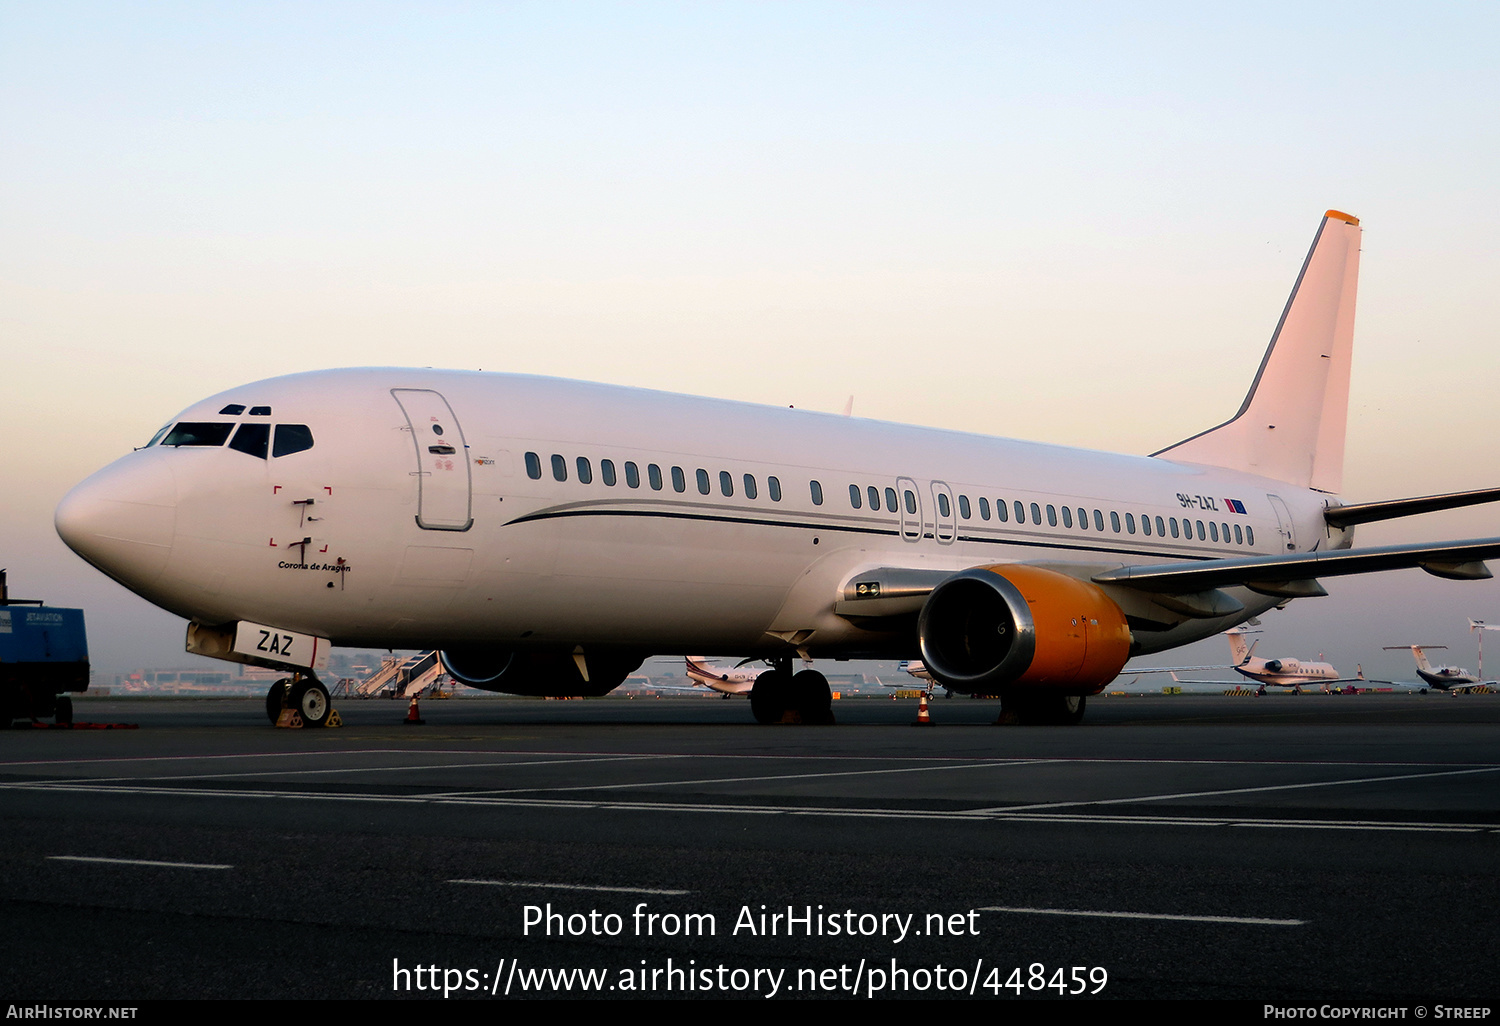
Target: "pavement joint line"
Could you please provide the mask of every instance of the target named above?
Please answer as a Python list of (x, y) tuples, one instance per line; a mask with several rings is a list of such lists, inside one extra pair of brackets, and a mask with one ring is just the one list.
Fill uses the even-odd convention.
[[(568, 760), (486, 762), (364, 767), (339, 767), (324, 769), (280, 769), (223, 773), (185, 774), (92, 778), (81, 778), (96, 783), (112, 783), (136, 781), (202, 780), (261, 777), (292, 774), (300, 776), (381, 772), (411, 772), (431, 770), (481, 768), (516, 768), (576, 763), (603, 763), (647, 759), (652, 760), (681, 758), (680, 756), (653, 755), (645, 756), (594, 757)], [(78, 782), (78, 778), (73, 778), (69, 783)]]
[(1035, 759), (1026, 761), (998, 763), (990, 761), (932, 766), (906, 767), (800, 774), (761, 775), (724, 778), (701, 778), (681, 780), (570, 786), (566, 787), (539, 787), (500, 789), (477, 793), (498, 795), (537, 792), (554, 793), (654, 787), (739, 783), (784, 780), (799, 780), (902, 773), (930, 772), (944, 770), (992, 768), (997, 767), (1006, 768), (1022, 766), (1050, 764), (1056, 760)]
[(470, 879), (454, 879), (446, 881), (451, 884), (461, 884), (574, 891), (659, 895), (663, 896), (679, 896), (691, 894), (691, 890), (675, 889), (659, 889), (635, 887), (622, 887), (541, 882)]
[(1500, 771), (1500, 766), (1483, 766), (1485, 767), (1414, 774), (1405, 774), (1286, 784), (1129, 797), (1123, 798), (1041, 803), (1016, 806), (1004, 806), (986, 810), (997, 813), (1029, 811), (1072, 807), (1129, 804), (1231, 795), (1400, 781), (1474, 774)]
[(228, 870), (234, 867), (228, 864), (210, 864), (115, 858), (61, 855), (45, 856), (49, 860), (125, 865), (212, 870)]
[(1489, 834), (1500, 833), (1500, 827), (1486, 823), (1450, 823), (1410, 821), (1286, 820), (1222, 817), (1092, 815), (1084, 813), (1048, 814), (1037, 812), (1015, 814), (988, 809), (938, 811), (921, 809), (852, 809), (835, 807), (739, 805), (697, 803), (529, 798), (453, 798), (419, 795), (359, 794), (315, 792), (273, 792), (196, 788), (165, 788), (135, 785), (113, 785), (107, 786), (6, 784), (0, 789), (182, 797), (236, 798), (476, 806), (498, 808), (544, 808), (581, 811), (593, 810), (671, 813), (686, 812), (757, 815), (791, 815), (836, 817), (859, 816), (985, 823), (1019, 822), (1069, 825), (1172, 826), (1239, 826), (1288, 829), (1310, 829)]
[(1239, 925), (1294, 926), (1306, 925), (1306, 920), (1265, 918), (1129, 912), (992, 906), (980, 908), (976, 911), (1045, 915), (1135, 919), (1229, 924)]

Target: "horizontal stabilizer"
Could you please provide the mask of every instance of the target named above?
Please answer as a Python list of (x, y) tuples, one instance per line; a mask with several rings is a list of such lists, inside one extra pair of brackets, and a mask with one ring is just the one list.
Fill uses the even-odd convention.
[(1364, 523), (1381, 521), (1500, 500), (1500, 487), (1479, 490), (1329, 507), (1323, 512), (1326, 522), (1337, 529)]
[(1293, 554), (1282, 556), (1219, 559), (1191, 562), (1132, 566), (1097, 574), (1092, 578), (1095, 583), (1123, 585), (1154, 593), (1196, 592), (1229, 586), (1309, 580), (1326, 576), (1340, 576), (1387, 570), (1432, 566), (1441, 577), (1446, 569), (1500, 556), (1500, 537), (1454, 542), (1402, 545)]

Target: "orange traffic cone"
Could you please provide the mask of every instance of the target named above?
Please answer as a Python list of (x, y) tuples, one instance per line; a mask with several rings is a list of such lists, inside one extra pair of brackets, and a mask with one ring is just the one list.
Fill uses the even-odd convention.
[(927, 694), (924, 690), (920, 696), (919, 702), (918, 715), (917, 719), (913, 725), (931, 725), (927, 698)]
[(418, 701), (415, 695), (410, 702), (408, 714), (403, 723), (407, 725), (425, 725), (425, 720), (419, 717)]

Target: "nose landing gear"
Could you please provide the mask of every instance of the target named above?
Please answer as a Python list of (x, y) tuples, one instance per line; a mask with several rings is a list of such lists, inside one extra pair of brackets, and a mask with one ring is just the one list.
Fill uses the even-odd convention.
[(342, 725), (337, 713), (333, 708), (326, 688), (314, 678), (297, 676), (278, 681), (269, 689), (266, 699), (266, 711), (272, 724), (279, 727), (334, 727)]

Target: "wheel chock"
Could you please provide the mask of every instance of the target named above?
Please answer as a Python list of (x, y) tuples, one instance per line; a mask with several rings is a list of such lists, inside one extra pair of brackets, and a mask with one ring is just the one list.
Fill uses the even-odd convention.
[(343, 726), (342, 721), (336, 709), (331, 709), (328, 717), (324, 724), (325, 728), (334, 728)]
[(284, 708), (281, 713), (275, 725), (277, 728), (296, 729), (302, 729), (305, 725), (301, 716), (296, 710)]

